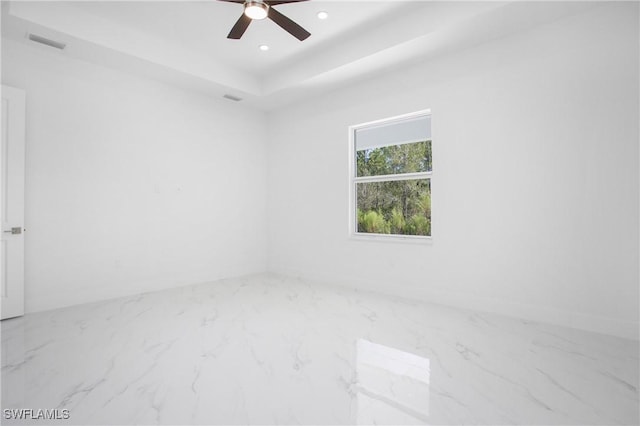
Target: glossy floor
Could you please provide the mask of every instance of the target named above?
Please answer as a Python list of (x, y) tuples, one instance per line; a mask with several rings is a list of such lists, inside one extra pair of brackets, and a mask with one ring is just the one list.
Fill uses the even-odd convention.
[[(58, 415), (70, 419), (30, 421), (36, 424), (542, 424), (638, 424), (638, 342), (485, 314), (481, 314), (334, 287), (313, 286), (302, 281), (272, 276), (261, 276), (188, 287), (40, 313), (2, 322), (2, 394), (3, 424), (24, 423), (6, 419), (9, 408), (33, 409), (31, 417)], [(39, 408), (59, 411), (38, 412)]]

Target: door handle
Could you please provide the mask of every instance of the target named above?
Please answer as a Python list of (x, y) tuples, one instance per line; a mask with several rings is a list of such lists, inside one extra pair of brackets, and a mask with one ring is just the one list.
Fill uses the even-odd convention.
[(5, 233), (10, 233), (13, 235), (17, 235), (22, 233), (22, 227), (13, 227), (9, 230), (2, 231)]

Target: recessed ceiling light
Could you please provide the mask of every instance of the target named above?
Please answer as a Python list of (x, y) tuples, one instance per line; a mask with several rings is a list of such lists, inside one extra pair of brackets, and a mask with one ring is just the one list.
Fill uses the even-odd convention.
[(268, 51), (270, 46), (262, 44), (264, 45), (260, 45), (259, 48), (262, 51)]
[(319, 19), (324, 20), (328, 18), (329, 15), (328, 12), (324, 11), (321, 11), (317, 13), (318, 20)]

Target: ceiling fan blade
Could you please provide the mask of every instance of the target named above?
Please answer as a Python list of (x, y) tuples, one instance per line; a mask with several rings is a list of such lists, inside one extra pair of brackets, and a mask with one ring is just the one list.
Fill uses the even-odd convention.
[(285, 4), (290, 3), (294, 3), (306, 1), (310, 1), (308, 0), (266, 0), (265, 3), (266, 3), (270, 6)]
[(273, 8), (269, 7), (268, 13), (268, 17), (278, 25), (291, 34), (295, 37), (302, 41), (309, 37), (311, 34), (299, 25), (284, 15)]
[(250, 18), (243, 13), (231, 30), (227, 37), (227, 38), (232, 39), (240, 39), (245, 32), (251, 22), (251, 18)]
[(219, 1), (233, 3), (239, 3), (241, 4), (245, 2), (245, 0), (217, 0)]

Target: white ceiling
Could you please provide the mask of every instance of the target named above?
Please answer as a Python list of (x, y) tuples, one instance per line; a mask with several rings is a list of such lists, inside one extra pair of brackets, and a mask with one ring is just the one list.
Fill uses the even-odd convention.
[[(230, 40), (225, 37), (243, 11), (243, 5), (210, 0), (181, 2), (169, 1), (150, 2), (130, 1), (109, 2), (99, 1), (69, 3), (80, 11), (140, 30), (161, 40), (178, 44), (183, 48), (216, 58), (217, 60), (248, 72), (259, 74), (300, 53), (304, 50), (311, 49), (352, 28), (365, 25), (372, 20), (401, 7), (403, 3), (385, 2), (328, 2), (312, 1), (278, 6), (275, 8), (303, 26), (314, 35), (302, 43), (268, 19), (253, 22), (241, 40)], [(316, 13), (323, 10), (331, 12), (331, 18), (323, 21), (316, 18)], [(257, 47), (262, 44), (268, 44), (272, 49), (267, 53), (260, 52)], [(355, 13), (357, 3), (364, 4), (360, 13)]]
[[(593, 6), (594, 2), (450, 1), (324, 1), (318, 0), (275, 6), (278, 10), (300, 24), (313, 35), (301, 43), (270, 20), (253, 21), (241, 40), (230, 40), (225, 37), (242, 12), (242, 5), (217, 1), (48, 1), (16, 1), (2, 3), (2, 36), (46, 50), (53, 50), (28, 40), (27, 35), (32, 33), (66, 43), (66, 49), (58, 53), (157, 79), (215, 96), (230, 94), (244, 98), (243, 102), (259, 108), (270, 109), (316, 93), (337, 88), (354, 80), (462, 49), (557, 19)], [(320, 20), (315, 16), (320, 10), (329, 12), (329, 19)], [(270, 45), (270, 51), (264, 52), (257, 48), (262, 44)]]

